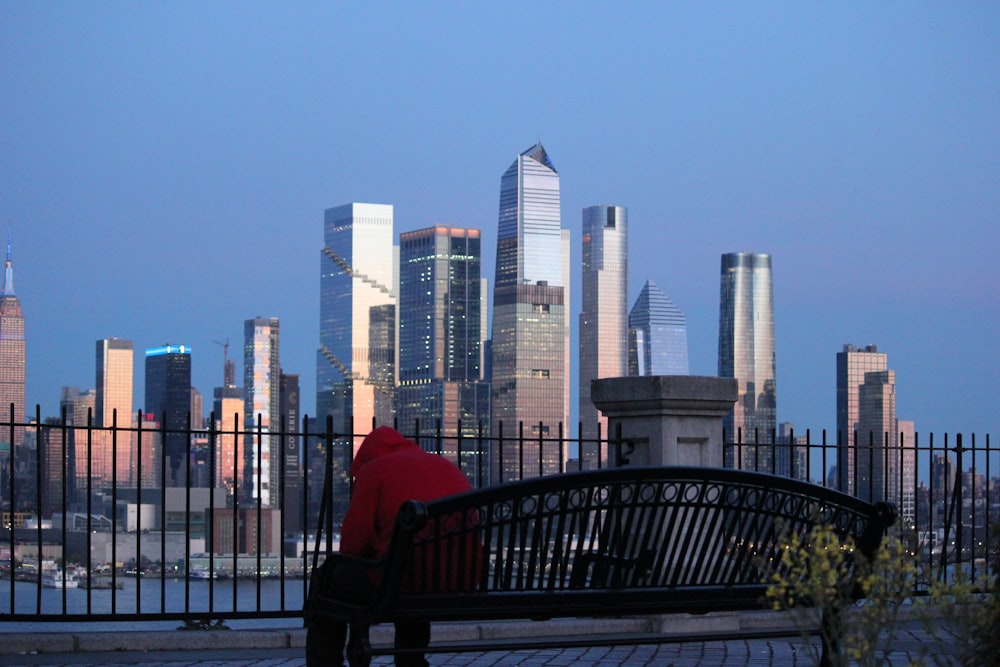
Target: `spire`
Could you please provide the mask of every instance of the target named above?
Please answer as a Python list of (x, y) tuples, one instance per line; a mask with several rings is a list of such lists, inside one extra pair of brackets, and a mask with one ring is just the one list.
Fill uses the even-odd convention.
[(11, 236), (12, 233), (9, 225), (8, 231), (7, 250), (5, 268), (4, 281), (2, 295), (5, 296), (12, 296), (15, 294), (13, 280), (13, 273), (11, 255), (11, 245), (12, 247)]

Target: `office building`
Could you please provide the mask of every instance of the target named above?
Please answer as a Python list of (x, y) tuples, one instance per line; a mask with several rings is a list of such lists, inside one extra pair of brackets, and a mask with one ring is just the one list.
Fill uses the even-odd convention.
[(300, 395), (299, 384), (299, 375), (282, 373), (280, 377), (280, 413), (282, 421), (282, 451), (283, 455), (280, 479), (283, 483), (283, 487), (280, 491), (284, 500), (281, 506), (282, 513), (281, 517), (285, 534), (303, 534), (311, 529), (303, 524), (303, 499), (301, 453)]
[(190, 465), (187, 459), (192, 452), (189, 437), (192, 402), (191, 371), (191, 347), (186, 345), (167, 345), (146, 349), (145, 354), (145, 413), (151, 416), (151, 421), (158, 423), (165, 438), (164, 449), (166, 477), (164, 482), (167, 487), (186, 486)]
[(628, 376), (689, 375), (686, 317), (670, 298), (651, 280), (647, 280), (628, 315)]
[[(723, 418), (726, 439), (736, 442), (776, 445), (776, 376), (772, 266), (770, 255), (743, 252), (724, 254), (721, 261), (718, 376), (738, 380), (738, 396), (734, 409)], [(789, 447), (767, 447), (737, 447), (727, 464), (738, 468), (773, 472), (787, 476), (792, 472)]]
[(86, 474), (87, 466), (88, 420), (95, 420), (96, 393), (94, 389), (81, 390), (77, 387), (63, 387), (61, 391), (60, 412), (65, 418), (67, 428), (69, 479), (71, 486), (70, 500), (74, 502), (83, 501), (89, 481)]
[(400, 234), (399, 294), (401, 306), (399, 312), (399, 366), (396, 405), (397, 422), (405, 434), (415, 436), (425, 449), (440, 452), (461, 466), (474, 482), (478, 453), (470, 440), (459, 461), (457, 437), (473, 438), (481, 426), (489, 428), (489, 385), (482, 380), (483, 302), (481, 271), (481, 234), (479, 230), (444, 226), (435, 227)]
[(886, 353), (879, 352), (876, 345), (867, 345), (863, 349), (851, 344), (845, 344), (841, 352), (836, 354), (837, 466), (837, 489), (854, 496), (857, 482), (856, 457), (856, 438), (864, 440), (863, 434), (859, 433), (859, 424), (861, 417), (859, 398), (860, 387), (864, 384), (866, 373), (879, 372), (888, 370)]
[[(375, 384), (385, 385), (386, 365), (393, 362), (395, 354), (386, 354), (387, 332), (396, 327), (387, 325), (385, 305), (395, 307), (395, 248), (393, 244), (393, 209), (391, 205), (352, 203), (324, 211), (324, 247), (321, 254), (320, 279), (320, 346), (317, 356), (317, 416), (322, 423), (328, 415), (333, 416), (335, 429), (344, 433), (353, 423), (362, 435), (370, 431), (375, 417), (375, 387), (372, 383), (372, 363), (376, 366)], [(371, 348), (373, 316), (377, 330), (375, 350)]]
[(352, 434), (356, 437), (339, 437), (333, 443), (333, 516), (343, 516), (349, 496), (349, 466), (355, 450), (385, 410), (387, 376), (394, 371), (395, 351), (388, 351), (387, 346), (394, 343), (397, 249), (394, 245), (392, 205), (351, 203), (324, 211), (324, 246), (320, 255), (320, 315), (316, 383), (317, 398), (316, 406), (317, 428), (325, 433), (329, 419), (334, 432)]
[[(225, 488), (230, 498), (237, 494), (240, 480), (244, 479), (245, 471), (245, 459), (240, 454), (244, 439), (242, 435), (244, 424), (244, 404), (242, 387), (231, 385), (214, 388), (213, 416), (216, 434), (215, 453), (215, 487)], [(227, 373), (226, 382), (231, 381)]]
[[(563, 449), (557, 439), (560, 424), (566, 424), (568, 408), (568, 264), (569, 233), (561, 228), (559, 175), (542, 145), (536, 144), (518, 156), (501, 178), (491, 340), (492, 404), (493, 437), (501, 437), (491, 454), (491, 478), (495, 482), (554, 473), (560, 469)], [(520, 422), (524, 424), (524, 439), (518, 439)]]
[(395, 412), (396, 360), (396, 326), (397, 314), (395, 304), (383, 304), (371, 307), (369, 311), (368, 368), (368, 383), (371, 388), (373, 401), (372, 425), (392, 424)]
[(628, 303), (628, 217), (626, 207), (600, 205), (584, 208), (582, 216), (582, 311), (579, 317), (578, 413), (581, 430), (581, 468), (594, 468), (605, 465), (607, 458), (607, 446), (601, 443), (607, 441), (607, 419), (597, 410), (591, 399), (591, 382), (596, 379), (626, 376), (628, 369)]
[(244, 440), (243, 453), (245, 474), (242, 480), (243, 498), (252, 501), (262, 507), (280, 507), (278, 477), (279, 471), (278, 458), (281, 454), (281, 442), (278, 434), (280, 422), (280, 325), (277, 317), (257, 317), (245, 321), (244, 334)]
[(896, 398), (895, 373), (891, 370), (865, 372), (865, 379), (858, 389), (859, 420), (857, 424), (858, 436), (855, 453), (856, 481), (856, 496), (870, 502), (885, 501), (893, 502), (899, 491), (899, 448), (896, 439)]
[[(94, 425), (105, 430), (93, 431), (90, 456), (91, 466), (89, 473), (94, 488), (115, 484), (120, 487), (134, 486), (136, 461), (134, 424), (136, 416), (133, 412), (133, 390), (134, 358), (132, 341), (118, 338), (109, 338), (96, 341), (96, 387)], [(78, 466), (77, 475), (84, 474)]]
[(916, 521), (917, 465), (916, 434), (915, 422), (911, 420), (900, 420), (897, 415), (896, 427), (898, 450), (893, 456), (898, 457), (899, 465), (897, 478), (899, 485), (898, 494), (892, 502), (896, 505), (903, 526), (913, 525)]
[[(0, 429), (0, 461), (5, 463), (0, 468), (6, 473), (0, 487), (6, 491), (11, 476), (5, 464), (14, 460), (14, 452), (24, 441), (24, 427), (26, 393), (26, 351), (25, 324), (21, 304), (14, 289), (10, 239), (8, 239), (3, 287), (0, 296), (0, 421), (9, 425)], [(19, 426), (10, 427), (10, 421)]]

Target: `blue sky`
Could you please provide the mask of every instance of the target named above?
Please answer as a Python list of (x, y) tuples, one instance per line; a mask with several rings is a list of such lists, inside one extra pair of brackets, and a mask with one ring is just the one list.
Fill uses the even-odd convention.
[(379, 2), (370, 3), (144, 2), (49, 3), (4, 2), (0, 9), (0, 221), (12, 226), (16, 291), (24, 307), (28, 337), (28, 404), (41, 403), (43, 416), (57, 413), (61, 385), (94, 386), (94, 340), (114, 336), (133, 339), (137, 349), (136, 408), (142, 400), (142, 350), (168, 342), (193, 345), (194, 384), (207, 398), (222, 379), (222, 339), (238, 357), (244, 320), (259, 315), (280, 317), (284, 371), (301, 375), (305, 412), (312, 413), (318, 328), (318, 289), (323, 209), (352, 201), (395, 204), (396, 233), (442, 223), (483, 229), (486, 273), (492, 280), (499, 177), (519, 152), (541, 139), (561, 175), (563, 226), (573, 230), (574, 259), (578, 261), (581, 208), (601, 202), (627, 206), (630, 214), (630, 292), (633, 300), (647, 277), (657, 282), (688, 316), (691, 373), (716, 374), (720, 255), (735, 251), (768, 252), (774, 263), (779, 419), (818, 431), (835, 425), (835, 356), (845, 343), (877, 344), (896, 372), (898, 413), (924, 432), (995, 433), (1000, 311), (1000, 39), (1000, 6), (995, 3)]

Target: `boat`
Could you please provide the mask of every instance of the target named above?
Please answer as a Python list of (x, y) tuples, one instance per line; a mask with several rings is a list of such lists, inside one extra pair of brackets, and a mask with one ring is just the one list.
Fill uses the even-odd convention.
[(49, 588), (62, 589), (62, 588), (71, 589), (79, 587), (79, 581), (76, 574), (59, 570), (45, 570), (41, 577), (41, 583), (43, 587)]
[(211, 572), (206, 568), (191, 569), (190, 576), (191, 580), (203, 580), (218, 579), (218, 573)]

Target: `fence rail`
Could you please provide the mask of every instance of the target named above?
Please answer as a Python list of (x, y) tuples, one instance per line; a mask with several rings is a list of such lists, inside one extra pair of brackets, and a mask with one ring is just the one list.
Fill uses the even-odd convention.
[[(141, 413), (98, 427), (89, 413), (80, 425), (69, 415), (42, 420), (37, 406), (34, 419), (16, 423), (12, 415), (0, 422), (0, 619), (22, 622), (81, 621), (178, 621), (199, 626), (228, 620), (301, 617), (325, 476), (332, 480), (335, 501), (324, 514), (333, 529), (345, 510), (351, 493), (348, 471), (354, 448), (368, 431), (348, 423), (338, 432), (330, 420), (318, 428), (307, 418), (302, 429), (282, 422), (273, 430), (256, 420), (247, 426), (236, 417), (209, 420), (207, 428), (171, 430)], [(989, 436), (858, 434), (813, 437), (808, 430), (803, 437), (767, 435), (724, 437), (724, 458), (729, 466), (788, 475), (897, 505), (901, 519), (898, 528), (939, 576), (982, 573), (997, 560), (1000, 527), (1000, 450), (991, 446)], [(518, 425), (510, 432), (489, 433), (488, 425), (416, 425), (395, 427), (427, 448), (457, 462), (475, 487), (575, 469), (592, 469), (626, 461), (630, 445), (619, 437), (570, 438), (564, 430)]]

